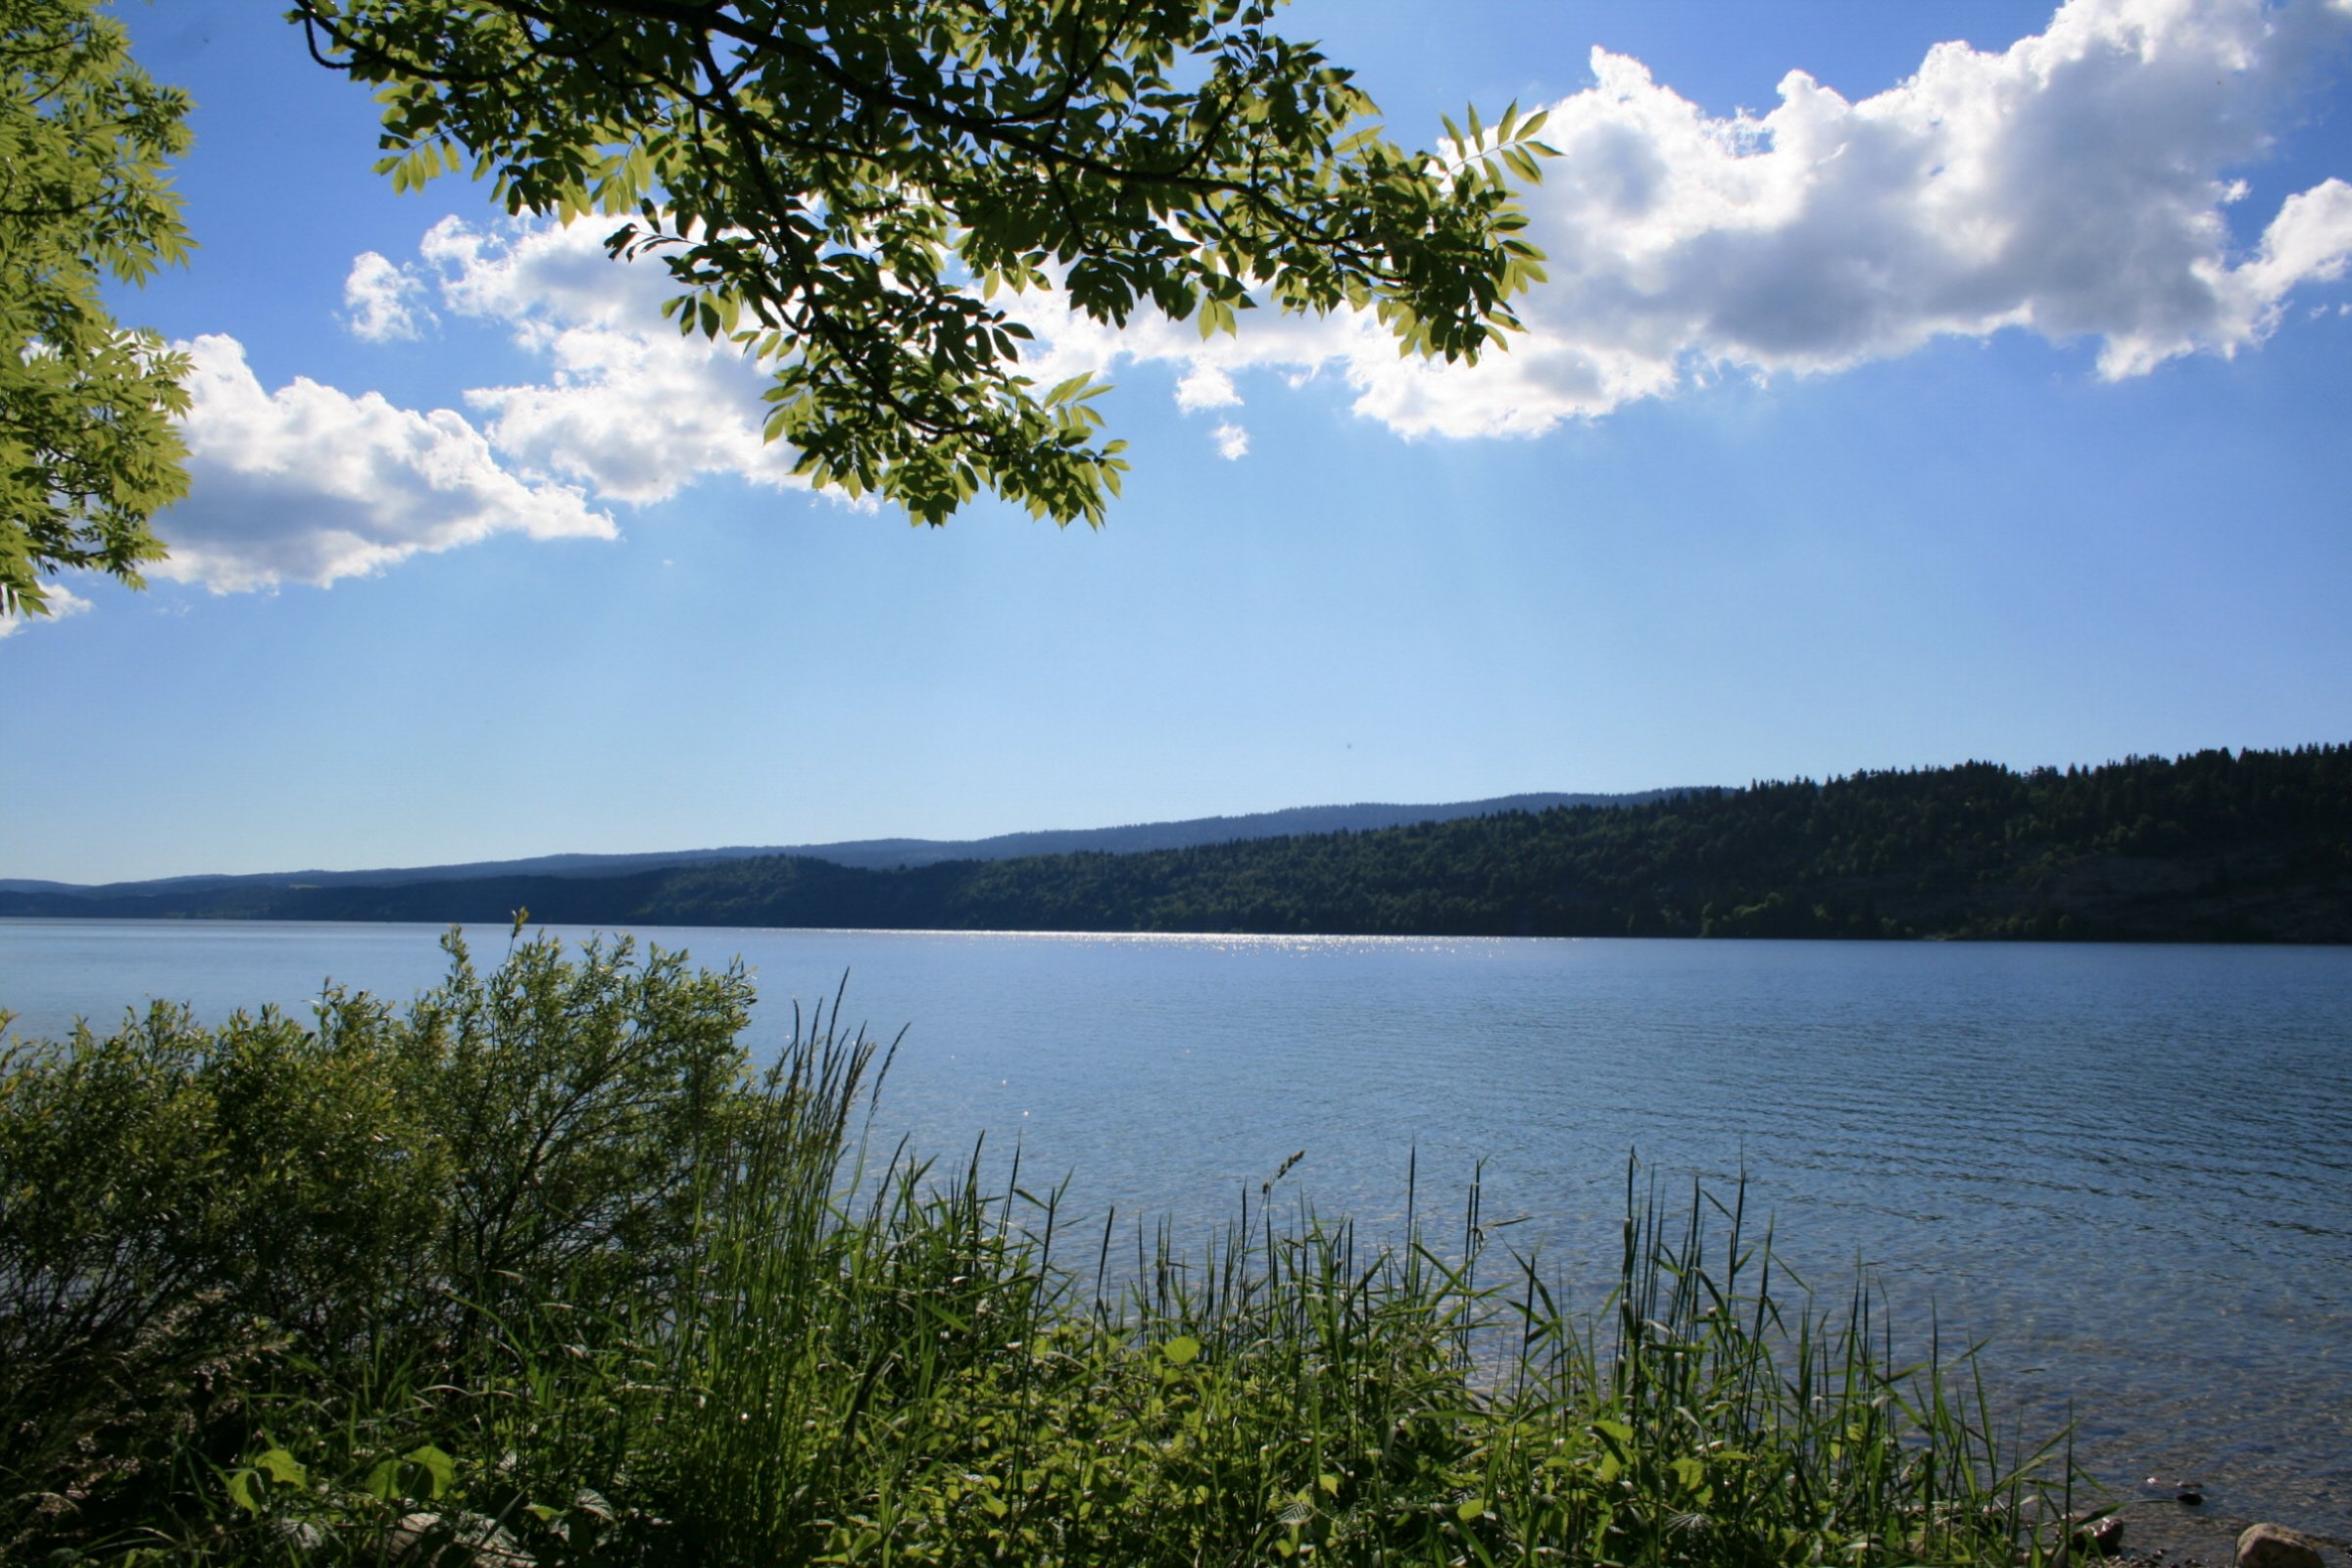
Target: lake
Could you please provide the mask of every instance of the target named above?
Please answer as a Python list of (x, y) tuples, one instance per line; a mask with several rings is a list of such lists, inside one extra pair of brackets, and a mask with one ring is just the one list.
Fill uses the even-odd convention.
[[(1281, 1191), (1393, 1229), (1416, 1160), (1425, 1215), (1448, 1212), (1484, 1162), (1483, 1207), (1593, 1305), (1609, 1275), (1629, 1152), (1678, 1193), (1695, 1176), (1724, 1191), (1743, 1167), (1790, 1260), (1832, 1298), (1865, 1260), (1905, 1321), (1924, 1335), (1931, 1302), (1948, 1338), (1984, 1339), (2000, 1405), (2032, 1426), (2075, 1413), (2087, 1468), (2132, 1496), (2146, 1474), (2202, 1482), (2207, 1533), (2255, 1517), (2352, 1538), (2352, 949), (1997, 945), (1252, 938), (645, 929), (638, 937), (716, 964), (741, 954), (764, 997), (748, 1044), (766, 1054), (790, 1026), (792, 999), (829, 998), (847, 974), (851, 1016), (904, 1040), (883, 1094), (875, 1133), (959, 1162), (983, 1130), (993, 1151), (1020, 1150), (1026, 1187), (1067, 1178), (1073, 1213), (1161, 1216), (1203, 1238), (1295, 1151), (1305, 1154)], [(60, 1036), (79, 1013), (103, 1028), (149, 996), (191, 1003), (208, 1020), (271, 1002), (299, 1009), (326, 979), (402, 1000), (439, 977), (438, 928), (422, 926), (0, 920), (0, 998), (21, 1036)], [(477, 961), (494, 962), (506, 934), (482, 932)], [(2189, 1522), (2168, 1501), (2154, 1533)]]

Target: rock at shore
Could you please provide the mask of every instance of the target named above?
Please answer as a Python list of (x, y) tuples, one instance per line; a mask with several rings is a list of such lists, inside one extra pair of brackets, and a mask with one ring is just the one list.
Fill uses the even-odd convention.
[(2317, 1543), (2298, 1532), (2278, 1525), (2258, 1523), (2245, 1530), (2238, 1538), (2236, 1551), (2237, 1568), (2324, 1568), (2324, 1559)]
[(2113, 1514), (2100, 1512), (2069, 1516), (2065, 1536), (2068, 1557), (2078, 1552), (2094, 1557), (2114, 1557), (2121, 1551), (2124, 1540), (2124, 1519)]

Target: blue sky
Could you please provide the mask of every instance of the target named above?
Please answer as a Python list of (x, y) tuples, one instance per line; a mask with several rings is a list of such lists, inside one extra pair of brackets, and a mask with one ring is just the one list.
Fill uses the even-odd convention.
[(1622, 790), (1989, 759), (2020, 764), (2352, 739), (2352, 540), (2346, 497), (2352, 383), (2352, 6), (2241, 0), (1860, 5), (1304, 0), (1285, 26), (1356, 69), (1401, 140), (1434, 142), (1441, 112), (1552, 104), (1556, 160), (1530, 204), (1552, 266), (1517, 349), (1468, 374), (1402, 368), (1351, 323), (1259, 320), (1204, 349), (1189, 327), (1090, 333), (1033, 304), (1052, 371), (1101, 367), (1135, 468), (1105, 530), (1059, 530), (985, 502), (935, 531), (778, 481), (790, 459), (751, 443), (757, 381), (668, 336), (660, 276), (603, 263), (588, 232), (516, 231), (463, 179), (400, 197), (372, 173), (373, 107), (253, 0), (165, 0), (124, 10), (143, 63), (197, 99), (180, 185), (200, 250), (119, 308), (198, 352), (192, 497), (157, 525), (175, 555), (144, 594), (74, 579), (70, 613), (0, 636), (9, 742), (0, 875), (74, 880), (1098, 825), (1360, 800), (1443, 801), (1532, 790)]

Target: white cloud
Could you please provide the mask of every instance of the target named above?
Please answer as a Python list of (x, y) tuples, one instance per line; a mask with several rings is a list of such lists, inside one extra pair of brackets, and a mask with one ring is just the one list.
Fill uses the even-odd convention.
[(272, 393), (265, 392), (233, 338), (208, 335), (182, 345), (194, 362), (187, 383), (192, 406), (182, 428), (189, 446), (190, 494), (155, 521), (171, 555), (152, 573), (227, 592), (270, 587), (288, 581), (323, 586), (339, 578), (368, 573), (421, 552), (441, 551), (510, 532), (537, 539), (615, 536), (615, 525), (571, 487), (525, 481), (500, 467), (483, 437), (461, 416), (445, 409), (423, 414), (395, 407), (374, 392), (356, 397), (301, 377)]
[[(1527, 203), (1551, 280), (1518, 302), (1529, 330), (1474, 368), (1402, 359), (1376, 322), (1348, 311), (1318, 319), (1250, 312), (1239, 336), (1200, 339), (1194, 324), (1144, 314), (1122, 331), (1072, 315), (1056, 293), (1011, 296), (1007, 308), (1040, 337), (1024, 369), (1041, 385), (1129, 362), (1169, 367), (1183, 413), (1240, 408), (1239, 373), (1269, 368), (1294, 387), (1327, 376), (1349, 390), (1355, 411), (1408, 436), (1526, 435), (1723, 378), (1833, 372), (1948, 336), (1982, 338), (2010, 328), (2094, 348), (2101, 376), (2136, 376), (2183, 354), (2236, 354), (2279, 327), (2296, 290), (2341, 276), (2352, 254), (2352, 185), (2329, 178), (2261, 214), (2241, 170), (2258, 166), (2300, 88), (2352, 32), (2352, 0), (2069, 0), (2041, 32), (1997, 53), (1939, 43), (1907, 80), (1854, 103), (1791, 70), (1770, 113), (1713, 117), (1655, 79), (1639, 60), (1592, 50), (1593, 85), (1554, 104), (1544, 136), (1562, 151)], [(545, 368), (527, 379), (466, 392), (480, 430), (451, 412), (420, 416), (300, 381), (268, 399), (241, 365), (206, 377), (194, 419), (200, 495), (173, 514), (175, 566), (216, 585), (331, 578), (502, 529), (555, 535), (612, 531), (584, 499), (650, 505), (711, 475), (794, 487), (792, 448), (760, 439), (762, 374), (730, 343), (678, 334), (659, 314), (676, 288), (661, 265), (612, 263), (600, 224), (473, 226), (452, 218), (430, 229), (408, 265), (363, 255), (346, 283), (352, 330), (376, 339), (416, 332), (440, 316), (486, 322)], [(310, 496), (309, 522), (273, 531), (236, 524), (230, 499), (264, 483)], [(283, 431), (332, 426), (320, 474), (280, 462)], [(1209, 436), (1228, 460), (1249, 452), (1250, 432), (1228, 417)], [(382, 498), (335, 474), (379, 468), (392, 481)]]
[(2294, 289), (2340, 276), (2352, 252), (2352, 187), (2332, 178), (2285, 199), (2252, 247), (2233, 240), (2227, 211), (2250, 195), (2232, 170), (2259, 162), (2303, 80), (2352, 33), (2352, 5), (2342, 0), (2071, 0), (2043, 31), (1996, 54), (1941, 43), (1906, 81), (1855, 104), (1792, 70), (1768, 115), (1714, 118), (1656, 81), (1638, 60), (1593, 50), (1594, 85), (1554, 104), (1543, 137), (1562, 151), (1527, 203), (1550, 279), (1520, 303), (1529, 330), (1474, 368), (1397, 359), (1392, 342), (1353, 314), (1308, 322), (1247, 318), (1241, 337), (1200, 343), (1187, 325), (1150, 320), (1122, 335), (1071, 317), (1055, 297), (1028, 295), (1015, 307), (1051, 345), (1041, 380), (1133, 360), (1180, 367), (1179, 405), (1210, 408), (1245, 366), (1338, 373), (1355, 393), (1355, 410), (1408, 435), (1527, 434), (1730, 373), (1827, 372), (1908, 352), (1938, 336), (1982, 337), (2019, 327), (2058, 343), (2093, 341), (2103, 377), (2139, 375), (2182, 354), (2235, 354), (2273, 331)]
[(1179, 408), (1188, 413), (1209, 409), (1237, 406), (1242, 400), (1229, 374), (1213, 363), (1199, 360), (1179, 382), (1175, 391)]
[(616, 264), (607, 257), (600, 224), (517, 225), (490, 234), (452, 218), (429, 230), (420, 246), (446, 309), (503, 325), (516, 345), (547, 360), (550, 374), (541, 382), (470, 390), (466, 402), (486, 415), (485, 434), (498, 453), (529, 473), (580, 482), (602, 497), (636, 504), (663, 501), (707, 474), (727, 474), (774, 488), (807, 486), (790, 472), (798, 457), (790, 447), (760, 438), (762, 375), (730, 341), (681, 335), (660, 316), (660, 306), (677, 292), (664, 268), (652, 263)]
[(795, 485), (792, 450), (760, 440), (760, 378), (730, 344), (680, 338), (658, 314), (672, 289), (662, 268), (611, 263), (594, 223), (566, 229), (520, 223), (490, 234), (451, 219), (429, 230), (407, 266), (371, 252), (357, 257), (345, 280), (346, 326), (370, 342), (416, 336), (446, 314), (487, 319), (549, 366), (543, 383), (468, 389), (464, 398), (483, 422), (447, 409), (421, 413), (299, 377), (274, 392), (265, 391), (233, 337), (206, 336), (180, 346), (190, 352), (189, 496), (156, 520), (171, 555), (153, 574), (227, 592), (332, 581), (506, 533), (540, 539), (616, 536), (613, 518), (595, 504), (662, 501), (704, 474), (722, 471), (773, 486)]
[(367, 252), (356, 258), (344, 285), (344, 301), (350, 313), (344, 319), (355, 335), (371, 342), (417, 338), (434, 318), (418, 299), (423, 286), (418, 278), (375, 252)]
[(0, 611), (0, 641), (49, 620), (60, 620), (85, 612), (92, 608), (90, 601), (74, 593), (61, 582), (52, 581), (43, 585), (42, 590), (48, 612), (43, 617), (16, 612), (12, 610)]

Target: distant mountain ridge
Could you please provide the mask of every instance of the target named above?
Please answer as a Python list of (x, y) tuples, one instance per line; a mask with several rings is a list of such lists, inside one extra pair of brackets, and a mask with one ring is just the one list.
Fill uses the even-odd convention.
[[(884, 844), (889, 869), (786, 855), (706, 859), (610, 875), (518, 874), (337, 887), (241, 884), (133, 896), (0, 891), (0, 916), (402, 921), (499, 927), (524, 910), (538, 923), (618, 929), (694, 926), (899, 930), (1242, 932), (1379, 935), (1776, 937), (2352, 943), (2352, 746), (2328, 744), (2275, 752), (2218, 751), (2022, 773), (1991, 762), (1689, 791), (1636, 805), (1509, 809), (1390, 826), (1236, 838), (1234, 820), (1190, 829), (1216, 842), (1118, 853), (1004, 854), (1022, 841), (1115, 846), (1118, 831), (984, 840), (998, 858), (969, 856), (974, 846)], [(1295, 826), (1314, 816), (1270, 812), (1260, 827)], [(906, 864), (911, 856), (954, 848), (967, 857)]]
[(954, 860), (993, 860), (1076, 853), (1130, 854), (1305, 834), (1361, 831), (1559, 807), (1630, 807), (1684, 795), (1686, 788), (1614, 794), (1533, 793), (1447, 804), (1422, 805), (1377, 803), (1293, 808), (1271, 811), (1098, 828), (1025, 831), (964, 841), (891, 838), (798, 846), (725, 847), (688, 851), (607, 854), (578, 853), (401, 868), (193, 875), (91, 885), (0, 877), (0, 893), (111, 900), (282, 889), (385, 887), (514, 877), (606, 878), (706, 863), (780, 857), (819, 860), (859, 869), (912, 868)]

